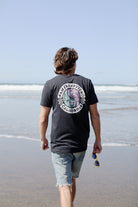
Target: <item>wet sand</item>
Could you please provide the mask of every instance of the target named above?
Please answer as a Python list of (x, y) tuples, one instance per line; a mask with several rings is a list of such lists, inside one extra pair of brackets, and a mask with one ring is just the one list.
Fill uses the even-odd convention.
[[(34, 142), (25, 140), (21, 140), (0, 138), (0, 207), (60, 207), (59, 197), (59, 193), (56, 187), (56, 181), (51, 160), (50, 150), (46, 151), (41, 151), (40, 142)], [(77, 181), (77, 192), (74, 207), (138, 207), (138, 201), (138, 147), (133, 146), (129, 147), (103, 147), (103, 151), (101, 155), (98, 155), (101, 165), (98, 169), (93, 167), (93, 161), (89, 156), (91, 152), (91, 148), (89, 146), (88, 148), (80, 175), (80, 177)]]

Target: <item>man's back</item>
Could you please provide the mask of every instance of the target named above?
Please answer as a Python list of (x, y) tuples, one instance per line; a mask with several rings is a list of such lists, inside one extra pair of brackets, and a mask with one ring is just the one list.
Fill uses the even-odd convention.
[(77, 152), (81, 151), (86, 150), (87, 146), (87, 142), (89, 135), (89, 120), (88, 115), (89, 105), (94, 104), (98, 102), (91, 80), (76, 74), (71, 75), (59, 75), (48, 81), (46, 83), (44, 87), (42, 95), (41, 104), (43, 106), (49, 107), (53, 107), (52, 121), (51, 138), (51, 148), (52, 152)]

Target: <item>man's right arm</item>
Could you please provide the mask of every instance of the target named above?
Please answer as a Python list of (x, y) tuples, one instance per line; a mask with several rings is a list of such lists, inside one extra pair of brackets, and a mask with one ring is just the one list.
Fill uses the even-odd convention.
[(90, 105), (89, 108), (91, 118), (91, 122), (94, 130), (95, 136), (95, 142), (93, 148), (93, 153), (100, 153), (102, 151), (101, 140), (101, 133), (100, 129), (101, 131), (100, 127), (101, 129), (100, 124), (100, 117), (99, 113), (97, 109), (97, 104), (92, 104), (94, 105)]
[(41, 140), (41, 146), (42, 150), (45, 150), (49, 148), (48, 144), (48, 140), (46, 138), (46, 133), (48, 125), (48, 121), (50, 110), (51, 108), (49, 107), (41, 106), (41, 109), (39, 119), (39, 128)]

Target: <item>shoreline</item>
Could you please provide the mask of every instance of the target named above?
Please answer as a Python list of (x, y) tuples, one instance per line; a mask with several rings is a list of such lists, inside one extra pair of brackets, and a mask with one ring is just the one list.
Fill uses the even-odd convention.
[[(13, 140), (11, 139), (16, 140), (23, 140), (35, 142), (40, 142), (40, 139), (38, 139), (26, 136), (20, 135), (16, 135), (4, 134), (0, 134), (0, 139), (8, 139)], [(113, 142), (109, 143), (108, 142), (106, 143), (102, 143), (102, 146), (105, 147), (138, 147), (138, 146), (137, 144), (127, 143), (119, 143), (115, 142), (117, 143)], [(88, 143), (88, 147), (92, 147), (93, 145), (93, 143), (92, 145), (89, 141)], [(49, 147), (50, 145), (50, 140), (49, 142)]]

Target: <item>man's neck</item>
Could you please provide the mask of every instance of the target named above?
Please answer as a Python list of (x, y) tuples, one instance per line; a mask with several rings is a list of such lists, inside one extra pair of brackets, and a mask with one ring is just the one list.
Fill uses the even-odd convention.
[(67, 75), (68, 76), (76, 74), (73, 72), (71, 72), (67, 74), (63, 73), (63, 75)]
[(74, 75), (75, 74), (76, 64), (68, 74), (67, 74), (63, 72), (62, 74), (65, 75), (69, 75), (67, 76), (71, 75)]

